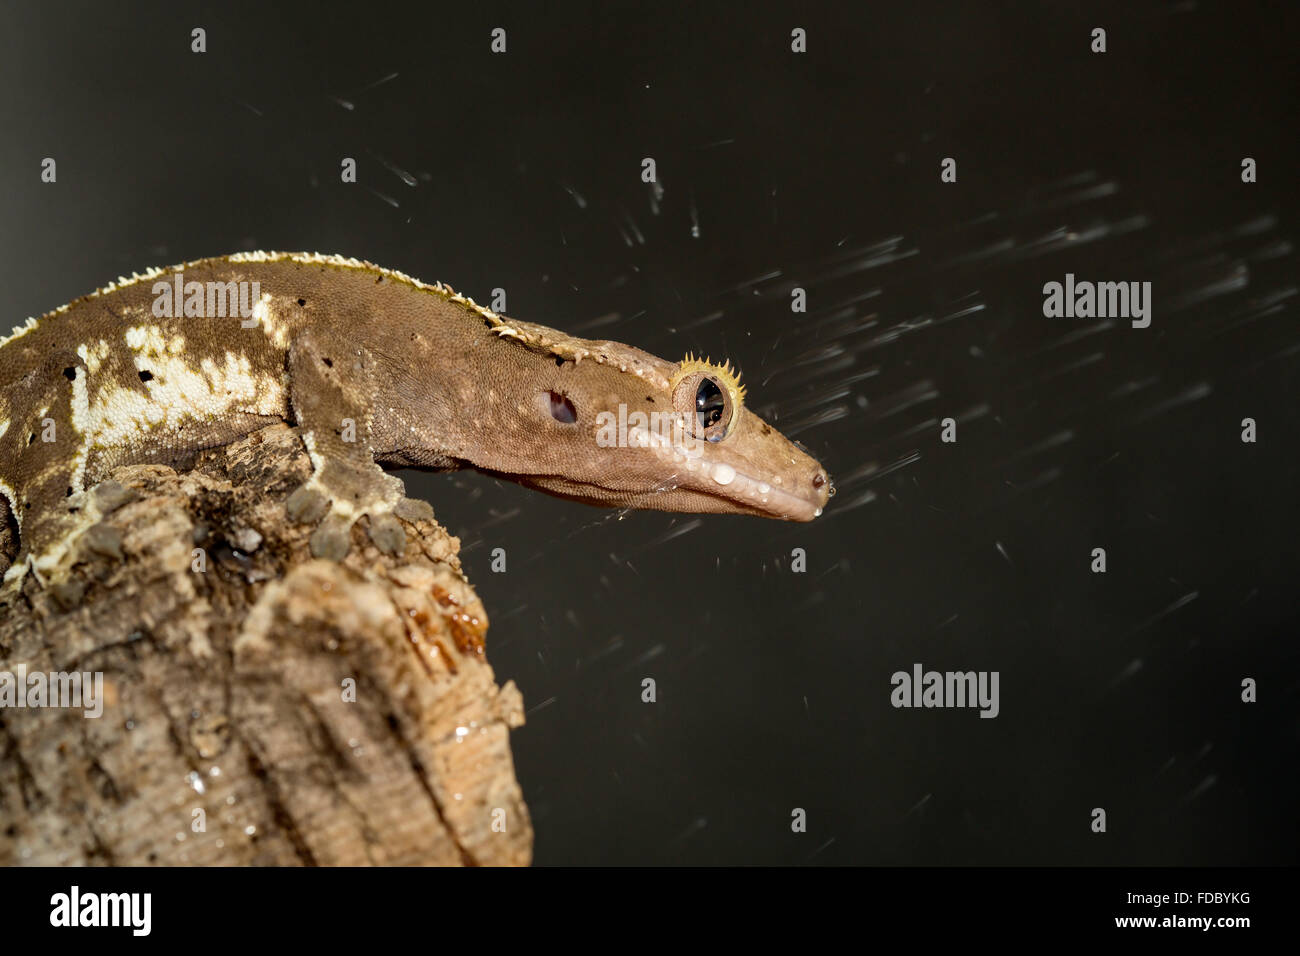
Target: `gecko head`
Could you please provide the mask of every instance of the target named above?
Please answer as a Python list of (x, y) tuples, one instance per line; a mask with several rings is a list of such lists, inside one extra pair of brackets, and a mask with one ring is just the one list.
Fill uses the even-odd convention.
[(513, 405), (524, 421), (510, 441), (517, 459), (503, 467), (479, 462), (522, 483), (559, 496), (607, 506), (699, 513), (736, 513), (807, 522), (820, 514), (834, 488), (821, 464), (744, 405), (745, 389), (730, 366), (690, 357), (675, 364), (620, 343), (566, 338), (551, 351), (551, 359), (526, 377)]

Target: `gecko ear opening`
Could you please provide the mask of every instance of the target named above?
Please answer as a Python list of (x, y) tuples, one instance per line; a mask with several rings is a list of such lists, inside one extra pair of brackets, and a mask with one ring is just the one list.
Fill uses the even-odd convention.
[(573, 403), (567, 396), (553, 390), (546, 393), (543, 397), (553, 419), (562, 424), (574, 424), (577, 420), (577, 412)]

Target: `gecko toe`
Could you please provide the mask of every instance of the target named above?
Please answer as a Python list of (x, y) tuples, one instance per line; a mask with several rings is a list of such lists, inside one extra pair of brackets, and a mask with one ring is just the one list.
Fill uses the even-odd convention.
[(324, 515), (330, 502), (318, 491), (304, 484), (295, 490), (286, 501), (286, 510), (291, 520), (296, 522), (309, 524), (319, 521)]
[(321, 522), (310, 538), (310, 549), (313, 557), (329, 560), (340, 561), (345, 557), (350, 549), (350, 522), (337, 516), (332, 515)]
[(400, 554), (405, 549), (406, 541), (406, 534), (397, 518), (390, 514), (370, 515), (369, 532), (370, 538), (380, 551), (392, 555)]
[(426, 501), (410, 498), (403, 498), (393, 507), (393, 512), (397, 517), (411, 522), (424, 521), (432, 521), (434, 517), (434, 509)]

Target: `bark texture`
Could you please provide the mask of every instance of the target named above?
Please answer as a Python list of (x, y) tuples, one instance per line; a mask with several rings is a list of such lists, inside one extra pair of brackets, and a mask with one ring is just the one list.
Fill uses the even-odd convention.
[(181, 474), (157, 464), (122, 467), (97, 492), (108, 513), (96, 533), (83, 536), (70, 565), (40, 584), (31, 578), (0, 591), (0, 673), (102, 672), (104, 715), (88, 719), (81, 709), (0, 707), (0, 864), (524, 865), (531, 860), (532, 828), (513, 767), (508, 730), (523, 724), (522, 697), (512, 682), (498, 688), (483, 654), (487, 615), (458, 565), (458, 542), (433, 520), (408, 526), (407, 551), (394, 559), (376, 551), (359, 521), (348, 558), (339, 564), (311, 559), (308, 529), (285, 519), (285, 498), (307, 477), (311, 467), (294, 430), (279, 424), (202, 455), (193, 470)]

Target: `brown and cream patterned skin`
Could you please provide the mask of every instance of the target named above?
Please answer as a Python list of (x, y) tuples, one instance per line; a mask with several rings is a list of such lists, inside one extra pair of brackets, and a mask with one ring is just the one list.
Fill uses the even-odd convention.
[[(289, 498), (290, 517), (318, 524), (311, 543), (317, 556), (340, 558), (347, 552), (351, 525), (364, 515), (375, 545), (393, 553), (405, 546), (401, 519), (430, 513), (428, 504), (404, 498), (402, 483), (382, 470), (381, 464), (439, 469), (474, 467), (559, 495), (601, 505), (674, 511), (742, 513), (805, 521), (819, 514), (832, 488), (821, 465), (749, 411), (721, 368), (717, 378), (732, 397), (713, 440), (688, 436), (685, 444), (650, 441), (606, 448), (597, 439), (599, 413), (693, 411), (679, 381), (690, 369), (619, 343), (578, 339), (546, 327), (499, 316), (440, 284), (431, 285), (357, 260), (314, 254), (252, 252), (196, 261), (127, 278), (28, 323), (0, 342), (0, 520), (13, 514), (23, 550), (6, 577), (56, 569), (79, 534), (94, 533), (106, 497), (88, 492), (116, 466), (153, 461), (183, 468), (196, 454), (279, 420), (297, 424), (314, 466), (312, 479)], [(186, 283), (256, 285), (250, 316), (159, 315), (160, 284), (173, 283), (178, 272)]]

